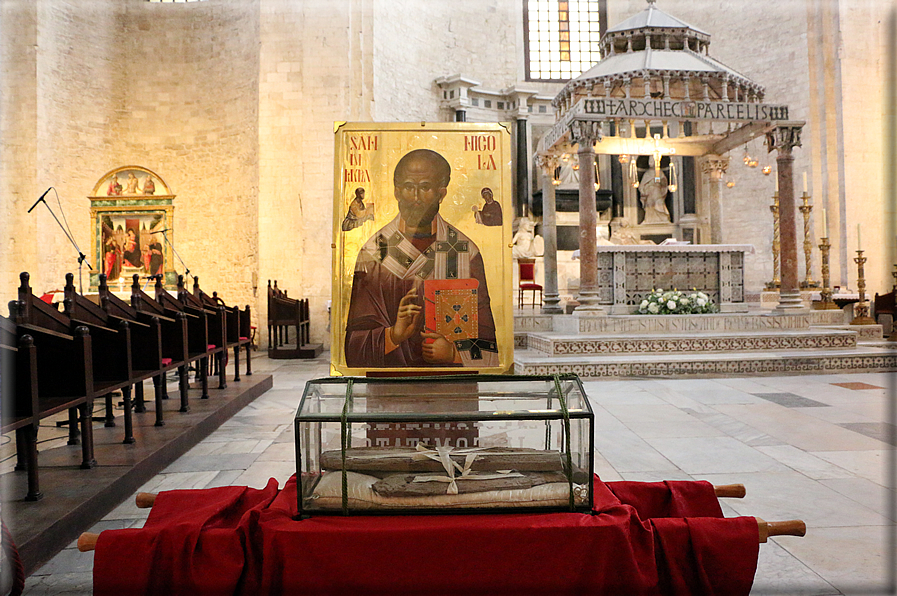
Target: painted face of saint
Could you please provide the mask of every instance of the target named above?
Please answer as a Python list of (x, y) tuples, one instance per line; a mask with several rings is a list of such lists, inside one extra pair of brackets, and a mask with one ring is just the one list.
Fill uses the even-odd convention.
[(420, 228), (429, 226), (439, 210), (440, 203), (447, 194), (447, 190), (439, 179), (438, 170), (430, 160), (418, 158), (409, 161), (396, 181), (395, 193), (402, 219), (411, 227)]
[(493, 200), (493, 194), (490, 188), (483, 188), (481, 192), (481, 194), (486, 203), (491, 203)]

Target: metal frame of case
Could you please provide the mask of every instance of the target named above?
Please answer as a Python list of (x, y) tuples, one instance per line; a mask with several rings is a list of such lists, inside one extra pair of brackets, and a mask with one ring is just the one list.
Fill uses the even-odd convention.
[[(506, 513), (574, 511), (586, 513), (591, 511), (593, 502), (592, 475), (594, 467), (594, 414), (579, 377), (575, 374), (530, 376), (500, 375), (463, 375), (395, 378), (331, 377), (311, 380), (307, 383), (294, 420), (296, 463), (298, 519), (316, 515), (368, 515)], [(345, 482), (342, 489), (343, 505), (341, 509), (310, 509), (304, 502), (321, 479), (319, 460), (317, 474), (309, 486), (303, 474), (303, 436), (313, 431), (312, 425), (303, 430), (303, 424), (317, 425), (317, 435), (307, 440), (316, 440), (319, 459), (321, 454), (321, 423), (340, 424), (341, 455), (351, 446), (352, 425), (374, 423), (446, 423), (516, 421), (545, 421), (545, 449), (552, 443), (550, 422), (559, 422), (564, 434), (561, 453), (570, 492), (570, 506), (517, 506), (511, 507), (425, 508), (352, 509), (346, 506)], [(430, 384), (436, 393), (444, 393), (447, 399), (454, 397), (447, 386), (477, 383), (477, 392), (468, 396), (483, 399), (545, 399), (545, 408), (524, 410), (449, 412), (430, 413), (418, 411), (353, 412), (352, 407), (356, 385), (392, 386), (397, 388), (414, 384), (417, 391)], [(587, 487), (588, 497), (579, 504), (574, 504), (572, 474), (570, 420), (584, 420), (588, 428), (583, 444), (588, 446)], [(341, 411), (305, 412), (312, 388), (320, 385), (343, 385), (345, 390)], [(483, 392), (483, 384), (501, 391), (501, 384), (527, 382), (554, 385), (547, 391), (541, 390), (530, 395), (520, 391), (502, 396), (495, 392)], [(567, 398), (561, 386), (571, 383), (582, 396), (582, 407), (571, 410), (566, 407)], [(414, 395), (404, 395), (401, 399), (413, 399)], [(341, 471), (345, 477), (344, 462)], [(438, 395), (429, 399), (440, 400)]]

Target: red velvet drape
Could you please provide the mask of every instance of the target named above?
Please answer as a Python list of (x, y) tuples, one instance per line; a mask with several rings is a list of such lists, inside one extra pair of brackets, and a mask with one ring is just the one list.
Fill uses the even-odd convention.
[(577, 594), (698, 594), (734, 596), (750, 592), (758, 555), (758, 530), (754, 517), (723, 518), (711, 485), (705, 482), (603, 482), (595, 476), (595, 503), (593, 515), (573, 513), (412, 516), (316, 517), (296, 522), (296, 485), (293, 477), (279, 493), (273, 478), (263, 490), (235, 487), (160, 493), (144, 529), (108, 530), (99, 535), (94, 561), (94, 594), (102, 596), (142, 595), (409, 594)]

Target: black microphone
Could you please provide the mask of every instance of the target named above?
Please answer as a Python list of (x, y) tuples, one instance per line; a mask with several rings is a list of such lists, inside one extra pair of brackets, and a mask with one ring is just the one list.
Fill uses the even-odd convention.
[(31, 208), (30, 207), (27, 213), (29, 213), (40, 203), (53, 187), (50, 187), (44, 192)]

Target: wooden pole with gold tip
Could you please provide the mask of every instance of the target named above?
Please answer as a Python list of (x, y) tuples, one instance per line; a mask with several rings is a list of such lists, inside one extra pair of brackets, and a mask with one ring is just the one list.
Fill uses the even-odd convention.
[(727, 485), (715, 485), (714, 490), (717, 498), (744, 498), (746, 494), (746, 490), (744, 484), (731, 484)]
[(769, 537), (785, 535), (797, 536), (802, 537), (806, 535), (806, 524), (801, 520), (789, 520), (777, 522), (768, 522), (759, 517), (755, 517), (758, 524), (759, 534), (759, 543), (766, 543)]

